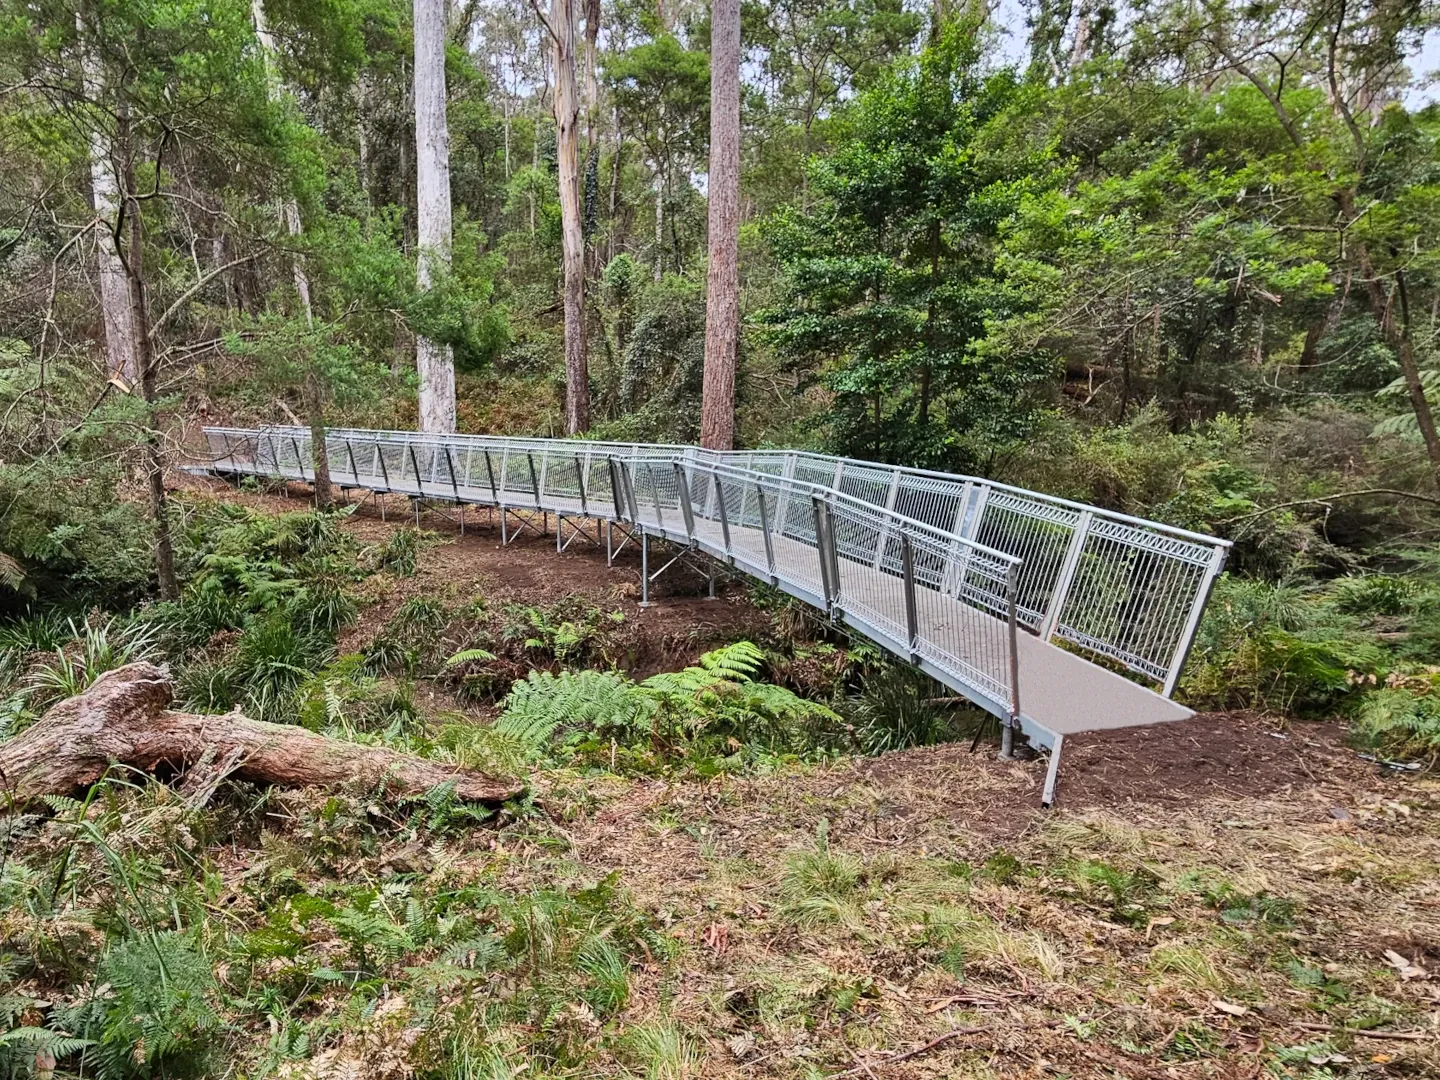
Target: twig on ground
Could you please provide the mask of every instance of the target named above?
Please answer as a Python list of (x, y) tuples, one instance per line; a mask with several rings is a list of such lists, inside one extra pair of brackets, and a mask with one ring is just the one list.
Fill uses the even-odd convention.
[(1434, 1034), (1427, 1032), (1398, 1032), (1361, 1029), (1300, 1022), (1291, 1025), (1299, 1029), (1310, 1032), (1329, 1034), (1342, 1034), (1359, 1037), (1382, 1040), (1394, 1040), (1420, 1042), (1430, 1041), (1436, 1038)]
[[(829, 1075), (828, 1080), (837, 1080), (863, 1072), (873, 1076), (873, 1068), (894, 1064), (926, 1054), (955, 1039), (994, 1030), (997, 1024), (969, 1026), (950, 1030), (911, 1050), (895, 1053), (869, 1063), (856, 1059), (862, 1063), (854, 1068)], [(1047, 1027), (1051, 1028), (1059, 1026), (1061, 1021), (1051, 1021), (1018, 1025), (1022, 1028)]]

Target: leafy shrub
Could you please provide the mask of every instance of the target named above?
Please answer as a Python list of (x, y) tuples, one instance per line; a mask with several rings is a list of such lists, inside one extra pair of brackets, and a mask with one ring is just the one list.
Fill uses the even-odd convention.
[(502, 715), (493, 727), (496, 734), (512, 741), (525, 757), (536, 760), (564, 728), (570, 745), (589, 734), (604, 740), (615, 738), (626, 742), (650, 733), (659, 702), (620, 673), (582, 670), (558, 673), (532, 672), (527, 679), (516, 683), (504, 703)]
[(1418, 693), (1406, 688), (1394, 687), (1381, 688), (1364, 695), (1356, 709), (1351, 731), (1359, 741), (1388, 756), (1423, 759), (1433, 766), (1440, 762), (1440, 680), (1427, 690)]
[(1372, 677), (1387, 664), (1386, 652), (1350, 618), (1319, 602), (1319, 594), (1288, 586), (1225, 576), (1219, 581), (1195, 644), (1183, 688), (1188, 701), (1201, 707), (1232, 708), (1256, 707), (1281, 711), (1312, 712), (1336, 708), (1367, 677)]
[(1418, 592), (1416, 584), (1408, 579), (1382, 574), (1343, 577), (1330, 584), (1329, 591), (1336, 609), (1342, 613), (1362, 615), (1399, 615), (1408, 609)]
[(385, 624), (365, 652), (367, 663), (375, 673), (412, 675), (432, 672), (438, 668), (444, 655), (441, 635), (449, 618), (442, 603), (426, 597), (413, 597), (402, 604)]
[(197, 1076), (205, 1074), (212, 1038), (223, 1025), (213, 1005), (216, 990), (211, 965), (190, 936), (176, 931), (153, 931), (128, 937), (110, 946), (102, 958), (96, 976), (97, 985), (108, 986), (108, 992), (67, 1011), (66, 1025), (95, 1043), (84, 1051), (85, 1060), (106, 1080), (158, 1075), (174, 1077)]
[(419, 555), (422, 548), (422, 535), (418, 529), (403, 528), (393, 533), (379, 550), (377, 558), (377, 565), (379, 569), (387, 571), (397, 576), (412, 576), (417, 572)]
[(492, 730), (525, 759), (572, 755), (599, 763), (614, 755), (617, 745), (639, 752), (626, 759), (641, 768), (675, 759), (715, 762), (738, 753), (776, 752), (799, 753), (836, 743), (843, 725), (839, 716), (826, 706), (806, 700), (781, 687), (755, 680), (765, 655), (751, 642), (741, 642), (703, 654), (698, 664), (677, 672), (657, 674), (637, 685), (621, 673), (586, 670), (558, 673), (532, 672), (527, 679), (515, 683)]
[(854, 731), (854, 738), (863, 752), (869, 754), (954, 740), (961, 736), (963, 720), (932, 700), (948, 693), (930, 678), (912, 669), (896, 664), (885, 664), (874, 669), (865, 676), (860, 692), (850, 702), (848, 712)]
[(26, 680), (30, 707), (39, 713), (60, 700), (82, 694), (104, 673), (151, 654), (154, 649), (153, 636), (143, 624), (127, 625), (111, 619), (99, 624), (69, 624), (73, 639), (70, 644), (55, 649), (53, 657), (30, 673)]

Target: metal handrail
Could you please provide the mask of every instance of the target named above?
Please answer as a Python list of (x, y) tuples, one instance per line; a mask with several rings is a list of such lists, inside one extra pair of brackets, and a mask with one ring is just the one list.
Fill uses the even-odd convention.
[[(1112, 660), (1161, 684), (1166, 697), (1173, 693), (1214, 581), (1223, 570), (1230, 545), (1228, 541), (988, 480), (789, 450), (719, 452), (675, 445), (332, 429), (326, 432), (332, 460), (344, 460), (353, 440), (447, 450), (452, 456), (480, 453), (490, 469), (498, 459), (507, 467), (488, 483), (492, 505), (535, 506), (540, 493), (528, 483), (522, 501), (506, 470), (517, 455), (537, 455), (548, 463), (555, 448), (573, 460), (559, 472), (574, 477), (575, 492), (602, 489), (609, 479), (598, 471), (607, 460), (680, 462), (688, 471), (706, 463), (737, 468), (825, 491), (943, 534), (956, 555), (979, 545), (1017, 559), (1015, 594), (1017, 625), (1046, 640), (1059, 639)], [(256, 429), (206, 428), (213, 456), (221, 443), (250, 436), (271, 439), (273, 455), (280, 440), (309, 439), (308, 428), (275, 427)], [(873, 549), (874, 567), (893, 574), (902, 573), (901, 530)], [(792, 500), (782, 500), (773, 524), (782, 534), (791, 524)], [(402, 491), (386, 476), (384, 489)], [(438, 488), (448, 479), (439, 473), (433, 477)], [(407, 462), (396, 462), (403, 476)]]

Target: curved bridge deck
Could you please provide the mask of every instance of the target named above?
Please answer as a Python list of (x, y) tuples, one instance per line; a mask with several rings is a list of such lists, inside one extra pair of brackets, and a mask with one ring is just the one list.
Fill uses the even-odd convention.
[[(500, 510), (504, 538), (534, 512), (557, 515), (557, 550), (563, 550), (565, 525), (591, 520), (618, 527), (642, 547), (642, 595), (648, 599), (652, 538), (703, 552), (801, 599), (918, 667), (1052, 752), (1042, 802), (1051, 803), (1065, 736), (1184, 719), (1193, 713), (1169, 699), (1213, 580), (1225, 563), (1226, 542), (983, 481), (791, 452), (715, 453), (688, 447), (365, 431), (335, 429), (325, 438), (332, 483), (345, 488)], [(196, 472), (311, 482), (315, 477), (308, 430), (299, 428), (205, 429), (209, 459), (190, 467)], [(1078, 648), (1162, 685), (1160, 693), (1072, 651)]]

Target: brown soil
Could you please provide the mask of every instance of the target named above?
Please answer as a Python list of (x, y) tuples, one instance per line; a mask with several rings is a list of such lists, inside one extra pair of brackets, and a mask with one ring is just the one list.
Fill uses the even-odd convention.
[[(640, 606), (640, 554), (634, 544), (626, 545), (607, 566), (603, 535), (593, 521), (585, 524), (591, 538), (577, 536), (561, 556), (556, 556), (553, 516), (546, 536), (527, 530), (502, 545), (497, 516), (472, 506), (466, 514), (464, 534), (457, 513), (426, 510), (420, 518), (420, 529), (436, 535), (437, 542), (423, 547), (416, 574), (396, 580), (382, 593), (368, 597), (359, 621), (341, 638), (340, 649), (349, 652), (368, 640), (401, 604), (416, 595), (437, 596), (456, 602), (482, 596), (491, 602), (539, 605), (578, 595), (607, 610), (620, 610), (635, 629), (636, 649), (627, 666), (637, 678), (693, 661), (702, 652), (721, 643), (765, 634), (770, 617), (750, 604), (742, 583), (717, 579), (717, 598), (709, 600), (704, 576), (679, 563), (651, 586), (652, 607)], [(364, 544), (383, 544), (396, 530), (416, 524), (408, 500), (391, 496), (384, 505), (369, 499), (359, 505), (346, 526)], [(292, 484), (289, 495), (240, 492), (223, 481), (186, 477), (181, 488), (276, 513), (302, 508), (309, 490)], [(674, 553), (657, 546), (652, 549), (652, 572)], [(624, 540), (617, 530), (614, 543)]]

